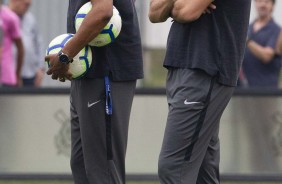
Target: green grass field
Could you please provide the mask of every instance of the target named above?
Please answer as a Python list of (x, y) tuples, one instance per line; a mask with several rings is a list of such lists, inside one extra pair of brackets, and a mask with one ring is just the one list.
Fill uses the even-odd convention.
[[(64, 181), (56, 180), (58, 181), (52, 180), (39, 181), (31, 180), (32, 181), (27, 180), (19, 181), (21, 180), (0, 180), (0, 184), (73, 184), (73, 182), (69, 181)], [(222, 184), (282, 184), (282, 182), (222, 182)], [(150, 182), (140, 181), (141, 182), (134, 181), (130, 181), (126, 183), (129, 184), (159, 184), (159, 182), (154, 181)]]

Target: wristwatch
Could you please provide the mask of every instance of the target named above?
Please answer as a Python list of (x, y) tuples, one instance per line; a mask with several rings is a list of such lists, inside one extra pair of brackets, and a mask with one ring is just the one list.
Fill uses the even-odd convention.
[(58, 54), (59, 59), (61, 63), (68, 64), (73, 62), (73, 59), (72, 59), (66, 54), (61, 51), (63, 50), (60, 50)]

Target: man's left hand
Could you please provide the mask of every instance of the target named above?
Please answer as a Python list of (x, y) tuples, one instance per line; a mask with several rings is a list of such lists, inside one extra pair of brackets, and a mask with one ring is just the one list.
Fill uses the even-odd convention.
[(212, 2), (204, 11), (203, 14), (207, 14), (205, 13), (211, 14), (213, 9), (214, 11), (216, 8), (216, 4), (215, 6)]
[(47, 75), (52, 75), (52, 79), (57, 80), (59, 77), (59, 79), (61, 82), (65, 82), (65, 79), (72, 80), (72, 75), (69, 71), (69, 64), (65, 64), (61, 62), (60, 62), (59, 58), (57, 54), (50, 54), (52, 55), (48, 55), (45, 57), (45, 61), (49, 61), (50, 65), (50, 68), (46, 71)]

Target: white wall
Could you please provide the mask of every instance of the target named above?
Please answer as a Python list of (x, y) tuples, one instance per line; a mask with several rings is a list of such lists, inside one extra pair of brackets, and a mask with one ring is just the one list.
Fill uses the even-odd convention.
[[(44, 39), (44, 45), (47, 47), (48, 44), (54, 37), (66, 32), (66, 20), (67, 14), (68, 0), (34, 0), (31, 10), (35, 15), (38, 21), (38, 24)], [(164, 49), (166, 45), (167, 38), (171, 22), (170, 20), (164, 23), (154, 24), (150, 23), (148, 19), (149, 3), (150, 0), (137, 0), (136, 3), (138, 13), (142, 39), (143, 46), (147, 48), (157, 48)], [(277, 22), (282, 26), (282, 0), (277, 0), (276, 7), (274, 13), (274, 17)], [(49, 76), (44, 78), (44, 86), (53, 86), (62, 87), (69, 86), (69, 83), (62, 84), (56, 81), (51, 80)], [(252, 6), (251, 17), (251, 21), (253, 20), (256, 14)]]
[[(144, 28), (144, 32), (143, 43), (146, 47), (153, 48), (164, 48), (166, 44), (166, 41), (169, 30), (171, 24), (170, 20), (169, 20), (164, 23), (154, 24), (150, 23), (148, 19), (144, 19), (146, 27)], [(282, 0), (275, 0), (278, 2), (276, 2), (274, 14), (273, 13), (274, 18), (279, 25), (282, 26)], [(252, 7), (251, 12), (250, 21), (253, 21), (256, 15), (256, 12), (252, 2)], [(144, 2), (145, 8), (144, 15), (148, 16), (147, 15), (149, 10), (149, 0), (144, 0), (147, 1), (146, 6)]]
[[(69, 158), (70, 150), (69, 98), (68, 94), (60, 95), (51, 94), (33, 95), (7, 95), (1, 94), (0, 100), (0, 173), (9, 174), (19, 173), (31, 174), (70, 174)], [(282, 124), (282, 96), (270, 97), (257, 96), (253, 97), (247, 97), (233, 96), (221, 119), (220, 133), (221, 145), (221, 173), (226, 174), (252, 174), (256, 175), (265, 174), (271, 174), (276, 175), (282, 173), (282, 149), (281, 142), (282, 138), (281, 134)], [(157, 174), (158, 155), (161, 147), (167, 114), (166, 95), (136, 95), (134, 99), (130, 121), (128, 147), (126, 162), (127, 174)]]
[[(67, 18), (68, 0), (34, 0), (31, 9), (37, 20), (38, 26), (43, 38), (44, 49), (45, 47), (47, 50), (47, 47), (50, 41), (57, 36), (61, 34), (66, 33), (66, 27), (67, 29), (66, 22)], [(48, 87), (52, 86), (57, 87), (65, 87), (70, 85), (70, 83), (69, 82), (63, 83), (56, 81), (52, 80), (50, 76), (45, 75), (44, 79), (43, 80), (43, 86), (48, 86)], [(44, 58), (42, 58), (42, 62), (44, 62)]]
[[(41, 31), (45, 39), (46, 44), (55, 36), (65, 32), (66, 28), (66, 20), (67, 6), (68, 0), (47, 0), (49, 1), (43, 0), (37, 0), (33, 2), (32, 11), (36, 16), (38, 20)], [(139, 16), (139, 21), (141, 29), (142, 39), (143, 37), (143, 43), (145, 47), (159, 47), (164, 48), (166, 44), (166, 40), (171, 23), (169, 19), (166, 23), (154, 24), (150, 23), (147, 17), (149, 9), (149, 0), (137, 0), (136, 3)], [(282, 27), (282, 0), (276, 0), (276, 7), (274, 13), (274, 18)], [(251, 21), (255, 18), (256, 14), (253, 6), (252, 8), (250, 21)]]

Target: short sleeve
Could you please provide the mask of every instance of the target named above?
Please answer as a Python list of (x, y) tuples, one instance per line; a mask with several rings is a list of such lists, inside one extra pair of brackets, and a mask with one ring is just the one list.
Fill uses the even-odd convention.
[(277, 28), (273, 29), (272, 35), (271, 33), (269, 36), (269, 38), (266, 44), (266, 47), (270, 47), (274, 49), (276, 49), (278, 39), (280, 32), (280, 28)]
[(11, 18), (9, 26), (10, 26), (9, 28), (9, 32), (12, 39), (16, 39), (21, 37), (21, 31), (20, 20), (18, 16), (11, 16)]

